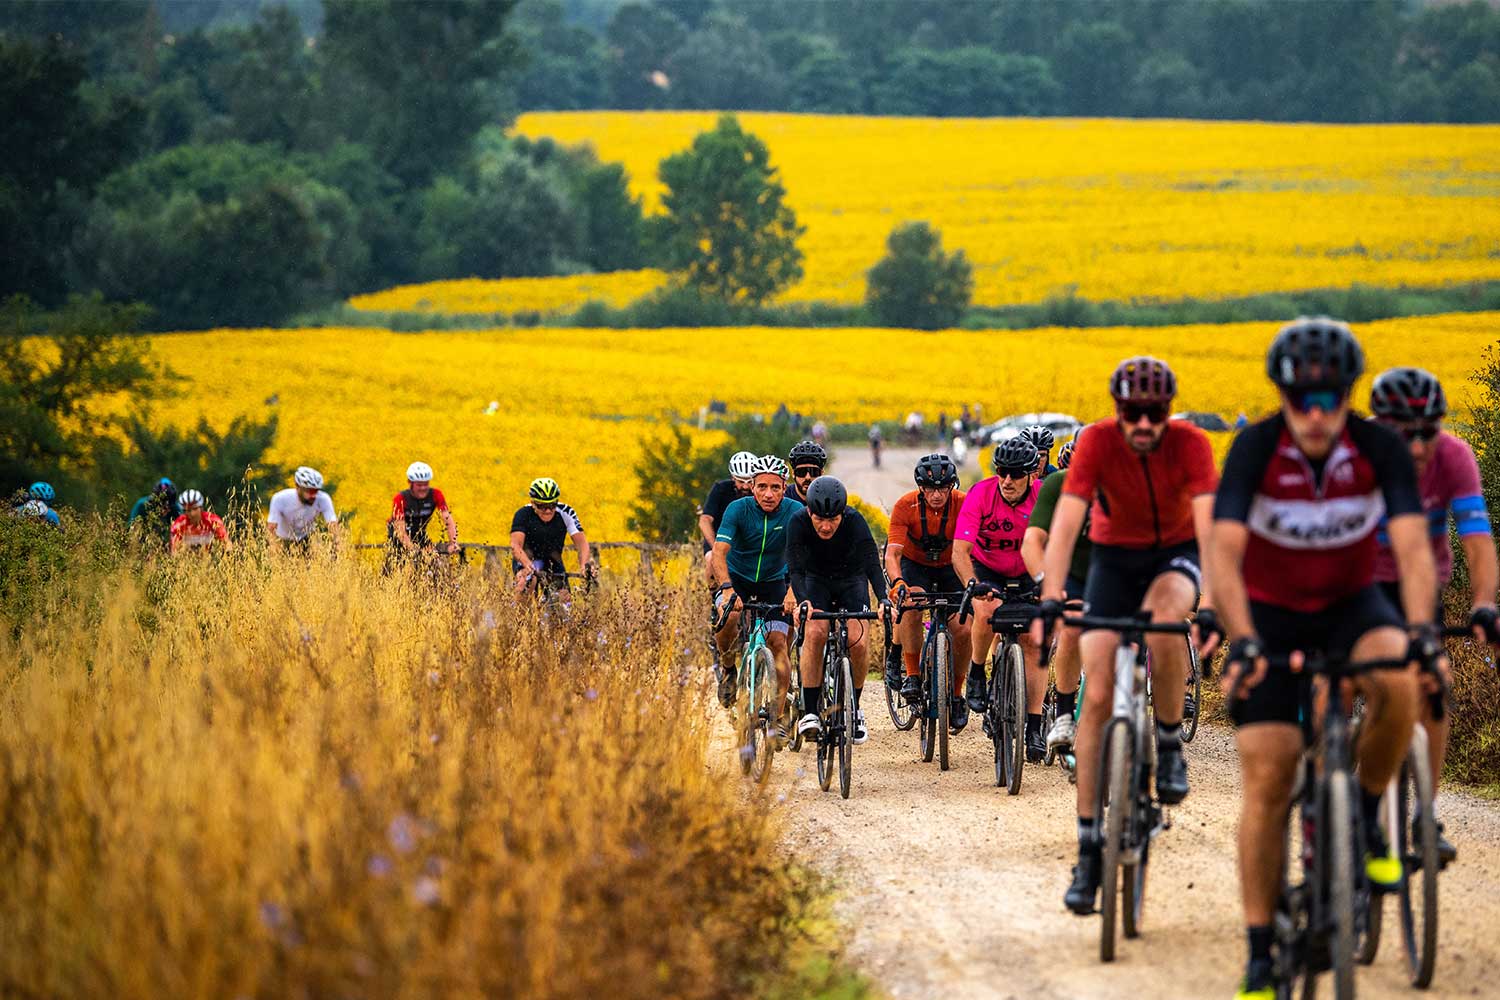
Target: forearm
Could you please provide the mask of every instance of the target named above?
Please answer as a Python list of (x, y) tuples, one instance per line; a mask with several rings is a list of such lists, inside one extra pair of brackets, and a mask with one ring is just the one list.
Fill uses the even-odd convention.
[(715, 541), (715, 530), (712, 518), (708, 515), (700, 515), (698, 522), (700, 533), (706, 543), (711, 547)]
[(1088, 504), (1081, 499), (1065, 493), (1059, 500), (1044, 551), (1042, 567), (1045, 575), (1043, 586), (1044, 596), (1058, 598), (1062, 595), (1068, 568), (1071, 562)]
[(451, 513), (445, 512), (443, 518), (449, 541), (456, 544), (459, 541), (456, 520)]
[(864, 573), (878, 601), (886, 601), (887, 593), (887, 582), (878, 550), (872, 539), (869, 544), (865, 561)]
[(579, 532), (573, 539), (580, 561), (580, 568), (585, 567), (591, 562), (591, 550), (590, 545), (584, 533)]
[(1461, 540), (1471, 584), (1472, 607), (1491, 606), (1495, 605), (1497, 588), (1500, 584), (1500, 563), (1497, 558), (1494, 542), (1490, 534), (1486, 532), (1466, 536)]
[[(1212, 543), (1212, 496), (1194, 498), (1193, 504), (1193, 516), (1196, 541), (1200, 554), (1208, 554)], [(1209, 561), (1205, 556), (1202, 560), (1202, 581), (1201, 585), (1200, 608), (1217, 608), (1214, 597), (1214, 576)]]
[(893, 582), (901, 578), (900, 556), (904, 546), (898, 545), (892, 545), (888, 543), (885, 555), (885, 571), (889, 580)]
[(952, 565), (961, 583), (967, 585), (968, 581), (975, 579), (976, 575), (973, 568), (972, 555), (972, 541), (954, 541), (952, 557)]
[(1023, 537), (1021, 552), (1027, 572), (1034, 578), (1044, 571), (1045, 546), (1049, 535), (1048, 530), (1038, 527), (1028, 527)]
[(1255, 630), (1243, 576), (1243, 557), (1248, 535), (1243, 525), (1237, 522), (1221, 522), (1215, 525), (1206, 550), (1208, 568), (1215, 581), (1216, 610), (1227, 635), (1231, 639), (1247, 638), (1255, 634)]
[(269, 539), (273, 543), (277, 541), (279, 537), (276, 522), (267, 522), (266, 527)]
[(728, 543), (716, 541), (712, 550), (711, 568), (716, 582), (721, 586), (729, 584), (730, 582), (727, 566)]

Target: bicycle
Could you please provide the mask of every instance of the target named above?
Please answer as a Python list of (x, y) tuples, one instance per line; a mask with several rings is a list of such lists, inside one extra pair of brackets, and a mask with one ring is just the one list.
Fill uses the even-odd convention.
[[(963, 609), (967, 596), (966, 592), (931, 592), (911, 595), (896, 608), (896, 620), (909, 611), (928, 615), (927, 632), (919, 659), (922, 692), (918, 704), (911, 707), (910, 721), (902, 727), (891, 701), (901, 696), (887, 688), (887, 697), (893, 720), (899, 729), (907, 730), (919, 721), (919, 748), (924, 762), (931, 762), (936, 754), (941, 771), (949, 769), (949, 738), (952, 689), (952, 646), (948, 618)], [(887, 631), (887, 642), (895, 627)]]
[(743, 601), (732, 593), (720, 613), (714, 620), (714, 631), (721, 629), (736, 605), (740, 605), (742, 645), (738, 679), (740, 693), (737, 726), (739, 737), (739, 755), (742, 772), (760, 784), (766, 780), (776, 748), (773, 730), (776, 724), (776, 678), (775, 661), (766, 638), (769, 632), (768, 616), (782, 611), (781, 605)]
[(799, 613), (799, 632), (804, 629), (808, 620), (832, 622), (824, 644), (821, 702), (816, 711), (822, 725), (817, 740), (817, 771), (820, 789), (827, 791), (831, 786), (836, 755), (841, 798), (849, 799), (851, 786), (853, 732), (856, 711), (853, 679), (849, 654), (848, 621), (872, 621), (882, 616), (878, 611), (848, 612), (830, 612)]
[(1000, 591), (990, 588), (1003, 602), (991, 615), (991, 625), (1000, 644), (993, 657), (989, 680), (988, 707), (983, 719), (983, 729), (994, 744), (995, 769), (997, 785), (1005, 787), (1011, 796), (1019, 793), (1025, 761), (1025, 731), (1027, 708), (1025, 663), (1019, 637), (1028, 631), (1036, 615), (1035, 595), (1023, 594), (1018, 581), (1011, 581)]
[(1140, 933), (1150, 846), (1155, 837), (1170, 826), (1170, 819), (1154, 796), (1154, 726), (1150, 709), (1147, 634), (1191, 635), (1188, 622), (1152, 623), (1148, 611), (1128, 617), (1065, 616), (1061, 622), (1068, 627), (1111, 630), (1120, 633), (1121, 641), (1115, 656), (1114, 709), (1101, 742), (1095, 797), (1095, 815), (1102, 838), (1102, 866), (1100, 958), (1107, 963), (1115, 956), (1117, 912), (1126, 938), (1136, 938)]

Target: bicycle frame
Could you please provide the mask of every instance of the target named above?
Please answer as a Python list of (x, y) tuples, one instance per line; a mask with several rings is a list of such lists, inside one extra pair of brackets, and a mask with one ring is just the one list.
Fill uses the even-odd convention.
[[(919, 724), (919, 746), (924, 761), (931, 761), (935, 752), (942, 770), (948, 770), (948, 715), (952, 684), (952, 637), (948, 621), (954, 614), (962, 614), (966, 605), (966, 594), (962, 592), (913, 594), (897, 608), (897, 621), (909, 611), (926, 615), (928, 626), (920, 657), (922, 704), (916, 707)], [(940, 663), (939, 650), (947, 650), (947, 664)], [(929, 669), (930, 663), (936, 663), (938, 670)]]

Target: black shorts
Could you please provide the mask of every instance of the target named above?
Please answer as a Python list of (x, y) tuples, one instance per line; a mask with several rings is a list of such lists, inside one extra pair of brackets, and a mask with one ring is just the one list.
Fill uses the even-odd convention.
[[(1255, 601), (1249, 602), (1253, 625), (1269, 656), (1284, 656), (1298, 650), (1308, 653), (1319, 651), (1336, 658), (1349, 656), (1356, 642), (1370, 630), (1386, 626), (1404, 628), (1403, 620), (1378, 585), (1373, 584), (1318, 612), (1303, 612)], [(1301, 723), (1310, 688), (1310, 674), (1292, 672), (1288, 667), (1272, 665), (1261, 683), (1251, 689), (1247, 698), (1231, 707), (1230, 716), (1237, 726), (1264, 722)]]
[(1087, 614), (1103, 617), (1128, 617), (1139, 611), (1150, 586), (1157, 577), (1169, 572), (1177, 572), (1191, 581), (1201, 595), (1202, 579), (1196, 542), (1191, 541), (1163, 548), (1133, 549), (1094, 544), (1084, 594)]
[(1067, 602), (1082, 602), (1086, 591), (1086, 579), (1069, 573), (1065, 581), (1064, 595)]
[(1002, 593), (1008, 585), (1015, 583), (1020, 587), (1019, 597), (1031, 597), (1036, 595), (1038, 586), (1034, 578), (1028, 574), (1023, 574), (1012, 576), (1000, 573), (975, 561), (973, 567), (977, 580), (981, 583), (988, 584)]
[(964, 587), (952, 565), (933, 567), (913, 561), (903, 556), (900, 561), (900, 569), (902, 578), (909, 587), (920, 588), (927, 593), (957, 593), (963, 591)]
[(803, 593), (814, 609), (824, 611), (860, 612), (869, 610), (869, 587), (867, 579), (863, 576), (848, 578), (830, 578), (807, 576), (802, 583)]
[[(1400, 585), (1398, 581), (1381, 581), (1376, 584), (1380, 589), (1394, 609), (1404, 617), (1404, 611)], [(1443, 601), (1442, 587), (1440, 587), (1436, 598), (1434, 623), (1442, 627), (1446, 620), (1446, 611)]]
[[(785, 577), (767, 581), (755, 582), (730, 574), (730, 581), (735, 594), (743, 602), (781, 605), (788, 589), (788, 583)], [(782, 628), (773, 628), (773, 631), (786, 631), (790, 629), (791, 617), (782, 610), (764, 614), (765, 620)]]

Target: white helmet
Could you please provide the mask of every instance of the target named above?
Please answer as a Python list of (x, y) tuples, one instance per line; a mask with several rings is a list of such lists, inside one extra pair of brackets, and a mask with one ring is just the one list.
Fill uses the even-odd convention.
[(756, 458), (753, 463), (751, 473), (752, 477), (767, 474), (777, 475), (783, 479), (787, 478), (787, 466), (779, 456), (771, 455), (764, 455)]
[(418, 461), (411, 463), (406, 472), (406, 478), (410, 483), (429, 482), (433, 479), (433, 470), (425, 463)]
[(729, 462), (729, 471), (731, 476), (740, 479), (748, 479), (752, 477), (754, 464), (757, 457), (750, 451), (739, 451), (732, 456)]
[(185, 509), (196, 506), (200, 507), (204, 505), (205, 499), (202, 493), (194, 489), (189, 489), (181, 493), (178, 498), (180, 506)]
[(294, 474), (294, 483), (299, 487), (311, 489), (321, 489), (324, 483), (322, 474), (318, 470), (305, 466), (297, 468)]

